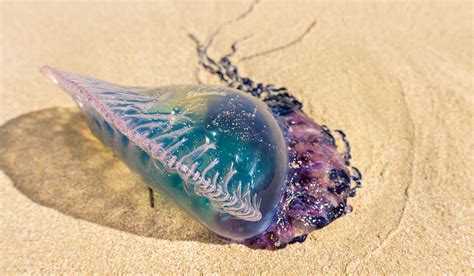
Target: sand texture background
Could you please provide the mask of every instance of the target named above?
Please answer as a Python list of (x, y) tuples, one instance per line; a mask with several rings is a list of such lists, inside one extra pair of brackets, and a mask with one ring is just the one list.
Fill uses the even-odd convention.
[[(235, 272), (338, 273), (346, 272), (415, 273), (456, 272), (473, 273), (473, 121), (473, 56), (472, 3), (451, 1), (432, 3), (378, 2), (245, 2), (236, 2), (21, 3), (5, 2), (1, 4), (2, 88), (1, 92), (0, 195), (0, 273), (33, 272), (142, 272), (183, 273)], [(307, 241), (276, 252), (252, 250), (240, 245), (224, 244), (159, 195), (156, 209), (149, 208), (146, 188), (141, 181), (92, 136), (71, 99), (39, 74), (38, 67), (45, 64), (121, 84), (140, 86), (205, 83), (218, 84), (217, 78), (199, 69), (195, 45), (187, 33), (192, 33), (201, 40), (207, 40), (219, 25), (210, 54), (216, 58), (227, 53), (232, 42), (249, 35), (239, 46), (234, 60), (243, 74), (262, 82), (285, 86), (304, 102), (304, 111), (317, 121), (345, 131), (352, 144), (353, 162), (364, 174), (364, 187), (351, 202), (355, 212), (308, 236)]]

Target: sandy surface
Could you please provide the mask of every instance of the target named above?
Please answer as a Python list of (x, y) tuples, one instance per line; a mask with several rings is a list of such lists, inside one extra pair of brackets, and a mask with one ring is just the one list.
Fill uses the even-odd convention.
[[(2, 62), (0, 174), (0, 273), (31, 272), (243, 272), (332, 273), (349, 272), (415, 273), (456, 272), (473, 273), (473, 175), (472, 42), (472, 3), (409, 4), (405, 3), (354, 4), (302, 3), (293, 5), (261, 1), (243, 18), (232, 20), (249, 8), (250, 2), (215, 4), (211, 3), (37, 4), (2, 3)], [(310, 235), (305, 243), (291, 246), (278, 252), (256, 251), (237, 245), (222, 244), (210, 233), (159, 196), (156, 210), (149, 209), (146, 190), (140, 180), (93, 137), (68, 96), (42, 77), (36, 68), (46, 64), (121, 84), (149, 86), (203, 82), (218, 83), (214, 77), (200, 70), (196, 75), (197, 57), (194, 44), (188, 37), (189, 31), (204, 41), (224, 21), (210, 53), (215, 57), (227, 53), (233, 40), (252, 35), (240, 45), (235, 61), (243, 73), (263, 82), (286, 86), (305, 103), (304, 110), (317, 121), (345, 131), (352, 143), (354, 162), (364, 174), (364, 188), (352, 202), (353, 213)], [(298, 42), (274, 51), (269, 50), (297, 39), (314, 20), (317, 24)]]

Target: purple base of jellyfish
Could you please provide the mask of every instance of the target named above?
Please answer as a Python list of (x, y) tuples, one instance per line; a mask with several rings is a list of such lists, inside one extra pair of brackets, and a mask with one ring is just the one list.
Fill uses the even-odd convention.
[(351, 187), (351, 179), (355, 181), (359, 187), (360, 176), (357, 169), (353, 168), (355, 176), (351, 176), (349, 161), (350, 156), (338, 153), (335, 140), (327, 128), (319, 125), (300, 111), (295, 111), (283, 116), (277, 116), (286, 132), (290, 154), (289, 169), (286, 188), (282, 196), (277, 216), (269, 228), (261, 235), (248, 239), (243, 242), (247, 247), (273, 250), (283, 248), (288, 244), (304, 241), (308, 233), (325, 226), (334, 220), (351, 211), (351, 206), (347, 204), (347, 198), (355, 195), (355, 188)]
[[(356, 195), (356, 189), (361, 187), (361, 175), (358, 169), (350, 166), (350, 145), (342, 131), (336, 130), (345, 146), (345, 153), (338, 152), (335, 140), (330, 131), (327, 127), (317, 124), (302, 111), (302, 103), (295, 98), (285, 87), (277, 87), (256, 82), (249, 78), (241, 76), (237, 67), (233, 65), (230, 59), (236, 52), (237, 41), (232, 44), (230, 54), (222, 57), (217, 61), (208, 56), (207, 51), (213, 40), (209, 40), (207, 44), (201, 44), (198, 39), (191, 35), (189, 36), (196, 42), (200, 65), (208, 72), (218, 76), (220, 80), (228, 86), (250, 94), (264, 101), (273, 113), (286, 137), (288, 146), (289, 168), (286, 185), (279, 203), (278, 210), (272, 223), (263, 234), (238, 242), (251, 248), (273, 250), (284, 248), (289, 244), (297, 242), (304, 242), (308, 234), (317, 229), (324, 227), (336, 219), (350, 212), (353, 208), (346, 203), (348, 198)], [(350, 183), (356, 183), (353, 188)]]

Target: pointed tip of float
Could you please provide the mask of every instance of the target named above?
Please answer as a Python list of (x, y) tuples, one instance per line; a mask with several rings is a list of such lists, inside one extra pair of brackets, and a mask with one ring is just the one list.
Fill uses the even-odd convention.
[(39, 70), (40, 72), (49, 79), (55, 84), (58, 85), (59, 83), (58, 78), (59, 72), (55, 69), (47, 65), (44, 65), (39, 68)]
[(71, 95), (75, 95), (77, 96), (81, 94), (81, 89), (84, 88), (80, 86), (76, 80), (74, 80), (74, 76), (78, 76), (80, 75), (65, 72), (52, 67), (48, 65), (44, 65), (39, 68), (39, 70), (44, 76), (50, 80), (56, 85), (66, 92)]

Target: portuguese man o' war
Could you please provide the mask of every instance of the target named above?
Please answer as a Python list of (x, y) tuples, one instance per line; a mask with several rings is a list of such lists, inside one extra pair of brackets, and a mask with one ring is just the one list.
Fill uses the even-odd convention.
[[(343, 153), (337, 150), (336, 139), (326, 126), (317, 124), (302, 111), (302, 104), (284, 88), (261, 84), (240, 76), (238, 70), (230, 61), (230, 55), (225, 56), (217, 62), (207, 55), (206, 48), (197, 42), (201, 66), (209, 72), (218, 76), (228, 86), (190, 85), (149, 88), (121, 86), (81, 75), (62, 71), (47, 66), (41, 67), (41, 72), (70, 94), (83, 113), (93, 133), (134, 171), (138, 173), (149, 187), (164, 194), (193, 217), (225, 241), (243, 244), (249, 247), (274, 250), (296, 242), (303, 242), (309, 233), (352, 211), (346, 200), (354, 196), (360, 185), (361, 174), (356, 168), (350, 166), (350, 145), (342, 131), (336, 131), (344, 148)], [(235, 43), (232, 48), (235, 53)]]

